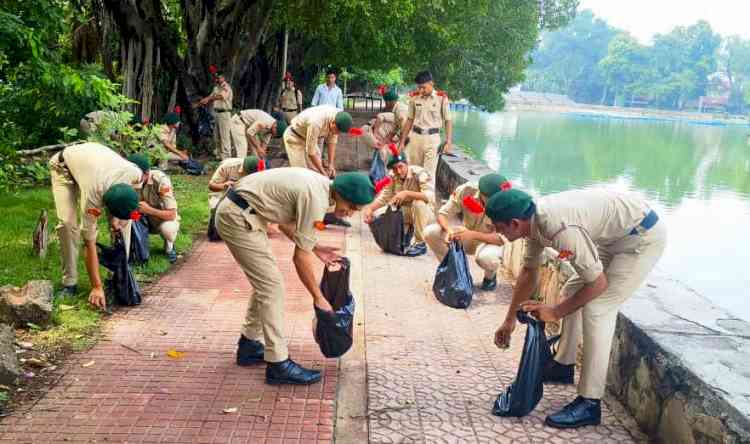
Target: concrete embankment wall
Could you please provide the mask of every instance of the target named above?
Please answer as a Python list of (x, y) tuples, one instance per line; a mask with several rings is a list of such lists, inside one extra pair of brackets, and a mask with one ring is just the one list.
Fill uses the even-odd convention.
[[(750, 443), (750, 324), (732, 316), (677, 281), (656, 271), (650, 276), (647, 283), (624, 305), (618, 318), (608, 377), (608, 388), (631, 412), (643, 430), (656, 441), (670, 443)], [(475, 180), (491, 170), (482, 163), (458, 153), (454, 156), (441, 156), (437, 175), (437, 190), (446, 196), (457, 186), (467, 181)], [(547, 259), (542, 267), (539, 298), (550, 303), (557, 302), (559, 289), (573, 272), (569, 264), (557, 260), (557, 253), (549, 248), (545, 253)], [(507, 274), (511, 277), (519, 275), (524, 243), (517, 241), (506, 247), (504, 261)]]

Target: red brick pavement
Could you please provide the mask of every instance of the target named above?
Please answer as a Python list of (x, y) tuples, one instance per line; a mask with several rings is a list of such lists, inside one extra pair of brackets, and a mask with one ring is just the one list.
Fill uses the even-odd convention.
[[(23, 443), (84, 442), (129, 443), (327, 443), (332, 441), (335, 397), (337, 386), (337, 361), (322, 357), (311, 335), (312, 303), (294, 270), (291, 260), (293, 244), (279, 234), (271, 243), (287, 282), (286, 327), (291, 357), (303, 365), (323, 370), (323, 382), (309, 386), (271, 386), (264, 383), (264, 365), (242, 368), (234, 365), (236, 342), (247, 305), (250, 286), (223, 243), (200, 243), (186, 262), (148, 289), (142, 306), (118, 312), (108, 326), (106, 338), (89, 351), (75, 356), (64, 366), (59, 384), (29, 410), (4, 418), (0, 424), (0, 441)], [(333, 228), (322, 234), (324, 244), (344, 246), (344, 230)], [(168, 357), (167, 352), (172, 349), (185, 354), (177, 359)], [(237, 408), (235, 413), (222, 413), (227, 408)]]

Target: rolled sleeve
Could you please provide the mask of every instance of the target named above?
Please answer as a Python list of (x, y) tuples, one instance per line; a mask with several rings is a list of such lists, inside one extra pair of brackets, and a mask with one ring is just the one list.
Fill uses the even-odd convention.
[(86, 196), (82, 196), (82, 217), (81, 232), (82, 236), (85, 241), (96, 241), (98, 231), (97, 226), (97, 222), (99, 215), (103, 214), (103, 203), (93, 195)]
[(414, 100), (410, 100), (412, 101), (409, 101), (407, 116), (408, 119), (415, 119), (416, 111), (416, 106)]
[(320, 149), (318, 147), (318, 140), (320, 137), (321, 128), (316, 125), (311, 125), (307, 127), (306, 138), (306, 144), (305, 151), (307, 155), (315, 154), (320, 152)]
[(569, 227), (554, 238), (553, 247), (562, 254), (567, 253), (570, 263), (578, 275), (587, 283), (595, 281), (603, 271), (603, 265), (600, 260), (597, 248), (587, 233), (579, 228), (573, 227)]
[(377, 205), (383, 206), (388, 204), (395, 194), (395, 181), (393, 181), (380, 192), (376, 198), (374, 203)]
[(450, 104), (450, 102), (448, 98), (444, 98), (442, 101), (442, 113), (444, 121), (450, 121), (452, 120), (452, 116), (449, 104)]
[(544, 246), (538, 241), (534, 239), (524, 239), (524, 252), (523, 263), (524, 267), (533, 268), (540, 267), (542, 260), (542, 255), (544, 250)]
[(317, 221), (321, 223), (327, 210), (327, 205), (318, 202), (309, 195), (302, 195), (297, 200), (296, 206), (297, 222), (293, 240), (300, 249), (308, 252), (312, 251), (318, 241), (315, 225)]
[(177, 202), (175, 197), (173, 188), (170, 180), (165, 178), (159, 185), (158, 192), (161, 202), (163, 209), (169, 210), (173, 209), (177, 210)]
[(439, 209), (439, 214), (446, 216), (452, 216), (460, 214), (463, 210), (462, 206), (460, 202), (460, 194), (458, 190), (455, 190), (451, 195), (447, 202)]
[(422, 193), (426, 196), (429, 202), (434, 202), (434, 198), (435, 194), (434, 192), (434, 188), (430, 179), (430, 175), (425, 170), (419, 174), (418, 179), (420, 191)]
[(210, 179), (210, 182), (216, 183), (216, 184), (225, 182), (227, 180), (228, 176), (227, 171), (226, 173), (226, 168), (222, 166), (218, 167)]

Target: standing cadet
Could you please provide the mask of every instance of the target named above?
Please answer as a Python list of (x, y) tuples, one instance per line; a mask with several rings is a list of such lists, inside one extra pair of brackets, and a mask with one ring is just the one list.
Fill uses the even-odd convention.
[[(478, 182), (468, 182), (456, 188), (448, 200), (439, 210), (437, 217), (437, 223), (427, 227), (425, 231), (425, 241), (440, 262), (448, 251), (448, 243), (453, 240), (460, 240), (467, 254), (476, 254), (476, 262), (484, 271), (484, 278), (481, 286), (482, 290), (488, 291), (495, 290), (497, 283), (497, 271), (502, 261), (504, 239), (496, 233), (490, 219), (485, 215), (484, 206), (489, 198), (499, 191), (510, 188), (511, 184), (503, 175), (492, 173), (481, 177)], [(462, 214), (463, 226), (452, 227), (450, 218)]]
[(256, 109), (244, 110), (232, 117), (232, 139), (236, 152), (236, 157), (243, 158), (247, 156), (248, 145), (249, 143), (253, 155), (265, 160), (267, 156), (267, 147), (271, 137), (281, 137), (287, 126), (286, 122), (281, 115), (276, 118), (262, 110)]
[(284, 115), (287, 124), (291, 123), (291, 120), (303, 110), (303, 94), (296, 86), (290, 73), (288, 71), (284, 77), (284, 86), (279, 97), (278, 107)]
[[(122, 157), (109, 148), (97, 143), (85, 143), (69, 146), (52, 156), (49, 162), (53, 194), (58, 222), (57, 230), (61, 246), (63, 277), (61, 296), (76, 294), (78, 276), (77, 267), (78, 251), (81, 231), (83, 235), (85, 250), (85, 263), (91, 285), (89, 301), (94, 305), (106, 310), (106, 302), (99, 270), (99, 264), (96, 244), (97, 234), (97, 220), (105, 207), (113, 219), (109, 220), (114, 230), (123, 229), (127, 249), (129, 245), (130, 219), (138, 217), (138, 196), (134, 188), (140, 188), (145, 178), (140, 168)], [(80, 204), (82, 223), (80, 229), (77, 223), (77, 200)]]
[(177, 134), (180, 122), (179, 114), (172, 112), (165, 114), (163, 121), (164, 123), (159, 134), (159, 140), (168, 152), (167, 160), (177, 161), (184, 160), (188, 160), (189, 156), (186, 150), (180, 150), (177, 144)]
[(434, 209), (433, 205), (434, 199), (434, 192), (429, 175), (423, 167), (408, 165), (406, 158), (402, 153), (397, 152), (389, 158), (387, 166), (391, 171), (388, 184), (380, 192), (374, 202), (364, 210), (364, 221), (369, 224), (373, 221), (373, 212), (386, 205), (398, 205), (403, 213), (405, 226), (414, 228), (414, 244), (409, 247), (410, 251), (415, 252), (419, 251), (419, 254), (411, 254), (407, 251), (405, 256), (414, 256), (423, 254), (426, 250), (424, 243), (424, 231), (433, 218)]
[[(290, 125), (284, 133), (284, 144), (289, 160), (290, 166), (307, 168), (326, 176), (331, 177), (335, 176), (335, 153), (339, 133), (347, 133), (352, 127), (352, 118), (350, 114), (328, 105), (309, 107), (293, 119)], [(328, 152), (328, 169), (324, 168), (321, 157), (321, 152), (318, 142), (319, 137), (325, 139)]]
[(170, 263), (176, 263), (177, 255), (174, 244), (180, 227), (180, 217), (177, 211), (177, 203), (171, 181), (168, 175), (158, 169), (151, 169), (148, 157), (142, 154), (134, 154), (128, 157), (129, 161), (137, 165), (143, 172), (145, 179), (143, 186), (139, 194), (140, 199), (139, 206), (139, 211), (146, 216), (150, 233), (159, 233), (164, 241), (164, 249)]
[(313, 304), (320, 309), (332, 311), (331, 307), (320, 291), (314, 272), (316, 255), (325, 265), (339, 260), (336, 248), (319, 245), (316, 233), (329, 207), (334, 206), (337, 217), (348, 217), (374, 199), (374, 189), (367, 176), (359, 173), (343, 173), (333, 180), (303, 168), (279, 168), (244, 177), (227, 191), (227, 195), (218, 206), (216, 216), (217, 228), (233, 256), (245, 273), (254, 291), (249, 304), (245, 323), (238, 343), (237, 365), (245, 365), (266, 362), (266, 381), (270, 384), (312, 384), (322, 379), (319, 371), (304, 368), (290, 359), (284, 336), (284, 283), (266, 233), (266, 223), (278, 223), (281, 230), (295, 245), (293, 260), (298, 276), (312, 297)]
[(215, 133), (218, 154), (222, 160), (231, 157), (231, 116), (233, 96), (233, 92), (230, 86), (221, 72), (214, 73), (214, 81), (215, 85), (210, 95), (202, 99), (193, 106), (195, 107), (200, 106), (211, 105), (214, 112), (217, 129)]
[[(545, 418), (547, 425), (559, 428), (570, 428), (601, 424), (600, 401), (604, 393), (612, 340), (619, 308), (639, 287), (661, 257), (666, 244), (666, 228), (646, 201), (638, 197), (601, 190), (568, 191), (535, 199), (519, 189), (494, 194), (487, 204), (487, 213), (497, 230), (510, 241), (523, 238), (526, 243), (524, 266), (514, 287), (512, 300), (503, 323), (496, 332), (495, 341), (498, 347), (507, 347), (515, 326), (516, 312), (521, 309), (546, 322), (564, 318), (561, 344), (553, 362), (543, 372), (543, 381), (558, 381), (567, 376), (572, 381), (578, 343), (583, 332), (583, 363), (577, 398), (558, 412)], [(569, 261), (578, 275), (569, 280), (561, 290), (561, 303), (550, 305), (528, 300), (538, 285), (538, 270), (545, 246), (558, 250), (560, 259)]]
[[(417, 90), (410, 99), (407, 120), (401, 135), (399, 150), (403, 152), (406, 145), (406, 153), (410, 164), (424, 166), (434, 181), (438, 163), (438, 149), (440, 145), (440, 130), (445, 126), (445, 141), (442, 149), (442, 153), (450, 153), (452, 144), (452, 119), (448, 97), (442, 92), (435, 91), (431, 73), (427, 70), (417, 74), (415, 81), (417, 85)], [(410, 140), (409, 144), (405, 144), (407, 136)]]

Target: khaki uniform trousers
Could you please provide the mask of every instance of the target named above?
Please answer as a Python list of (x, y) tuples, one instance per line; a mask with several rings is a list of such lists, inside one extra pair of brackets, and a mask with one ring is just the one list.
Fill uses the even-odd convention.
[(150, 234), (158, 234), (167, 242), (174, 243), (178, 234), (180, 226), (179, 219), (168, 221), (151, 217), (148, 217), (149, 228)]
[[(463, 247), (466, 254), (471, 255), (476, 255), (476, 262), (484, 271), (484, 277), (488, 279), (495, 277), (498, 269), (502, 263), (503, 251), (503, 246), (494, 245), (476, 241), (463, 242)], [(437, 224), (431, 224), (425, 230), (425, 241), (429, 247), (436, 255), (438, 261), (442, 261), (448, 250), (448, 246), (444, 241), (444, 233), (441, 226)]]
[(268, 362), (280, 362), (288, 359), (288, 350), (284, 335), (284, 301), (285, 291), (283, 278), (271, 249), (266, 232), (258, 218), (243, 211), (230, 200), (224, 198), (218, 205), (216, 215), (216, 226), (217, 230), (253, 287), (253, 292), (250, 299), (242, 332), (246, 338), (259, 341), (265, 344), (264, 360)]
[(239, 115), (234, 115), (231, 120), (231, 136), (232, 144), (236, 153), (235, 157), (243, 159), (247, 156), (248, 146), (246, 134), (246, 127)]
[[(555, 361), (565, 365), (575, 364), (578, 346), (583, 336), (583, 364), (578, 389), (579, 395), (588, 398), (601, 399), (604, 395), (611, 348), (619, 308), (641, 285), (661, 257), (666, 245), (667, 236), (665, 224), (659, 221), (654, 227), (642, 234), (628, 236), (606, 247), (598, 247), (598, 251), (608, 283), (607, 291), (563, 319), (561, 338)], [(584, 284), (583, 280), (574, 275), (561, 289), (561, 297), (569, 297), (576, 293)]]
[(427, 227), (434, 219), (432, 207), (428, 204), (420, 200), (421, 201), (413, 201), (406, 205), (400, 206), (404, 217), (404, 224), (414, 227), (414, 237), (417, 242), (425, 242), (425, 230)]
[(282, 113), (285, 119), (287, 124), (290, 124), (292, 119), (298, 115), (300, 113), (296, 111), (286, 112), (288, 111), (283, 111)]
[(312, 166), (309, 161), (309, 157), (306, 151), (306, 142), (292, 133), (291, 131), (285, 131), (283, 137), (284, 145), (289, 161), (289, 167), (298, 167), (312, 169)]
[(217, 153), (222, 160), (232, 157), (232, 144), (231, 131), (232, 127), (231, 116), (231, 112), (216, 112), (215, 115), (216, 128), (215, 135), (215, 142), (217, 146)]
[(438, 164), (438, 156), (437, 151), (441, 141), (439, 134), (426, 135), (422, 135), (412, 131), (409, 136), (409, 142), (405, 149), (408, 162), (411, 165), (422, 166), (429, 173), (433, 183), (435, 182), (436, 172)]

